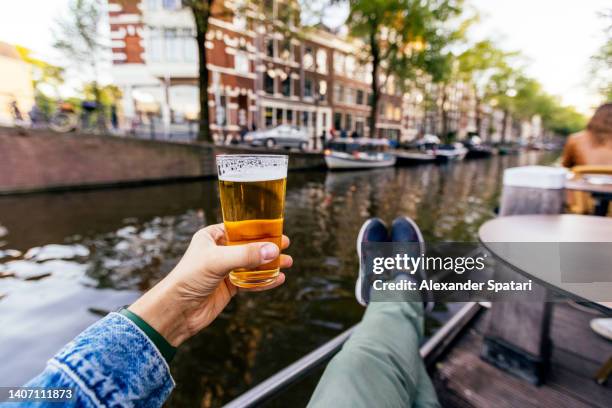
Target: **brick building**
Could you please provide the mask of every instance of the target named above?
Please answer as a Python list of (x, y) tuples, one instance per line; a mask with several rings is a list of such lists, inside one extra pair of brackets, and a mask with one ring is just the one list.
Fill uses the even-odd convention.
[[(217, 140), (225, 140), (239, 134), (242, 128), (268, 128), (285, 123), (306, 127), (311, 135), (310, 148), (320, 148), (319, 137), (324, 133), (370, 135), (368, 124), (370, 109), (371, 67), (358, 61), (361, 45), (324, 29), (299, 30), (299, 19), (287, 14), (296, 4), (295, 0), (266, 0), (261, 8), (241, 0), (225, 0), (216, 4), (206, 41), (209, 76), (208, 96), (212, 130)], [(197, 79), (198, 75), (198, 56), (193, 17), (190, 10), (183, 7), (180, 0), (108, 0), (113, 60), (112, 73), (115, 82), (123, 91), (123, 106), (124, 126), (136, 117), (158, 122), (166, 135), (172, 133), (196, 119), (199, 111)], [(473, 98), (459, 84), (455, 85), (448, 100), (441, 101), (437, 90), (432, 85), (404, 94), (394, 78), (379, 78), (384, 85), (378, 104), (376, 136), (404, 141), (413, 139), (421, 133), (441, 133), (439, 109), (442, 103), (448, 105), (447, 130), (455, 130), (461, 137), (475, 127), (472, 111)], [(434, 101), (424, 107), (424, 100)]]

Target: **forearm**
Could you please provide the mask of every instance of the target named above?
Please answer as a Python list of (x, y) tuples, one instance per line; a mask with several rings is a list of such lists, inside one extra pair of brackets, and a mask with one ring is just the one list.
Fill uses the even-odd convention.
[(88, 328), (67, 345), (49, 361), (45, 371), (29, 382), (27, 386), (63, 387), (74, 388), (76, 397), (75, 406), (113, 406), (160, 407), (169, 395), (174, 385), (168, 366), (159, 351), (147, 336), (127, 318), (117, 313), (112, 313)]

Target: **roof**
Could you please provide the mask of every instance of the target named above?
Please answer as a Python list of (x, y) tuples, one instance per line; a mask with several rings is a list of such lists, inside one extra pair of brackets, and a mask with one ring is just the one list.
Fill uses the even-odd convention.
[(2, 56), (13, 59), (22, 60), (21, 56), (13, 45), (3, 42), (0, 41), (0, 56)]

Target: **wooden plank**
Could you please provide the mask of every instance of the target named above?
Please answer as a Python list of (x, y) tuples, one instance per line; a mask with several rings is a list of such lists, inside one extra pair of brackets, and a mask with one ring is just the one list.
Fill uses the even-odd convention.
[(569, 304), (557, 303), (554, 309), (551, 331), (551, 337), (553, 341), (555, 349), (561, 349), (568, 350), (599, 365), (604, 363), (612, 354), (612, 343), (602, 338), (592, 331), (589, 324), (590, 320), (599, 316), (575, 308)]
[(436, 375), (438, 384), (444, 384), (446, 388), (438, 390), (439, 395), (449, 390), (467, 401), (474, 407), (541, 407), (544, 400), (548, 406), (563, 407), (584, 407), (593, 405), (586, 402), (587, 398), (577, 398), (573, 395), (568, 395), (564, 387), (535, 386), (510, 375), (482, 361), (478, 356), (479, 347), (481, 343), (481, 338), (474, 330), (464, 336), (444, 361), (438, 364)]

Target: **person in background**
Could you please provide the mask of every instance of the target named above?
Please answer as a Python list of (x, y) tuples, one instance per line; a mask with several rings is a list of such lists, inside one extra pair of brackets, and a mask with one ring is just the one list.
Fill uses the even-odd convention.
[(352, 130), (354, 131), (352, 132), (350, 137), (354, 139), (357, 138), (359, 138), (359, 135), (356, 130)]
[(568, 139), (563, 151), (562, 160), (562, 165), (569, 168), (579, 165), (612, 165), (612, 103), (606, 103), (598, 108), (593, 116), (588, 123), (585, 130), (572, 135)]
[(327, 146), (327, 134), (325, 129), (323, 129), (320, 138), (320, 142), (321, 150), (325, 149)]
[[(562, 166), (570, 168), (581, 165), (607, 165), (612, 166), (612, 103), (606, 103), (598, 108), (593, 116), (588, 123), (585, 130), (570, 136), (565, 146), (562, 157)], [(612, 318), (597, 318), (590, 321), (591, 328), (597, 333), (608, 340), (612, 340)], [(609, 200), (603, 200), (598, 205), (606, 209), (609, 207)]]
[(347, 136), (347, 132), (346, 129), (342, 129), (340, 133), (340, 138), (347, 138), (348, 134)]

